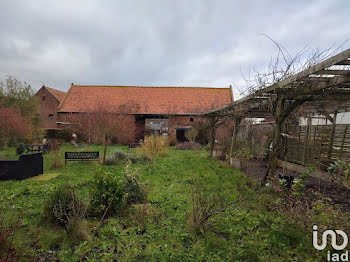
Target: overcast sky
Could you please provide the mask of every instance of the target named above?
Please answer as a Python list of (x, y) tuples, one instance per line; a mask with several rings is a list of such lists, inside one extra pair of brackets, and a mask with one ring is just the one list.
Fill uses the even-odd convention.
[[(0, 0), (0, 78), (10, 75), (29, 83), (37, 90), (44, 84), (53, 88), (67, 91), (72, 84), (123, 85), (173, 85), (227, 87), (232, 84), (237, 98), (238, 94), (236, 87), (244, 88), (241, 71), (245, 73), (251, 68), (263, 68), (277, 52), (276, 46), (261, 33), (268, 35), (276, 41), (284, 45), (292, 55), (306, 46), (323, 49), (335, 43), (340, 44), (350, 37), (350, 1), (346, 0), (300, 0), (287, 1), (257, 0), (253, 1), (197, 0), (142, 0), (138, 1), (94, 0), (38, 0), (32, 1)], [(350, 48), (350, 43), (346, 42), (343, 49)]]

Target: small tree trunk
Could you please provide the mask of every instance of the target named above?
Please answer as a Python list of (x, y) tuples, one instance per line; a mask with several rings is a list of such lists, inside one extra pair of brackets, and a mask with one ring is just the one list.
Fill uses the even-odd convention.
[(105, 135), (104, 140), (104, 146), (103, 161), (103, 165), (105, 162), (107, 148), (107, 135)]
[(272, 151), (269, 156), (269, 160), (267, 168), (265, 172), (264, 177), (262, 181), (262, 185), (263, 187), (270, 178), (271, 182), (277, 183), (276, 172), (277, 160), (280, 152), (281, 146), (281, 134), (280, 136), (285, 119), (286, 118), (282, 116), (284, 108), (284, 104), (285, 102), (284, 97), (280, 97), (277, 102), (276, 113), (275, 117), (276, 121), (276, 127), (275, 125), (273, 144)]
[(210, 155), (213, 156), (214, 147), (215, 143), (215, 116), (214, 116), (210, 119), (211, 129), (211, 139), (210, 144), (211, 142), (210, 147)]

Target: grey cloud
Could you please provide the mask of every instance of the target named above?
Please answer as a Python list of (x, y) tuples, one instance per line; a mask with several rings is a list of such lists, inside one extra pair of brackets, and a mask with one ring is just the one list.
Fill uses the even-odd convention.
[(37, 89), (43, 84), (67, 91), (71, 82), (85, 84), (174, 85), (201, 86), (227, 86), (231, 84), (244, 87), (240, 70), (246, 72), (252, 67), (263, 69), (277, 50), (270, 40), (260, 35), (264, 33), (283, 44), (291, 53), (295, 53), (309, 43), (311, 47), (323, 49), (336, 42), (340, 43), (350, 37), (348, 15), (350, 5), (348, 1), (305, 0), (293, 1), (232, 1), (194, 0), (164, 1), (159, 0), (147, 1), (103, 1), (93, 0), (67, 1), (25, 1), (15, 0), (0, 2), (0, 77), (8, 74), (30, 83)]

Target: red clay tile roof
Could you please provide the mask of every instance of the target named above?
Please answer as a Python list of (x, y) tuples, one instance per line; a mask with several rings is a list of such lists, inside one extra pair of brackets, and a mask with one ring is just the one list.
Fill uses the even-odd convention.
[(214, 88), (180, 87), (153, 87), (131, 86), (86, 86), (72, 85), (65, 98), (58, 107), (58, 112), (93, 112), (99, 110), (99, 108), (112, 112), (118, 112), (121, 107), (131, 108), (128, 113), (135, 114), (197, 114), (233, 102), (232, 88)]
[(65, 97), (67, 93), (62, 91), (51, 88), (45, 86), (46, 89), (61, 103)]

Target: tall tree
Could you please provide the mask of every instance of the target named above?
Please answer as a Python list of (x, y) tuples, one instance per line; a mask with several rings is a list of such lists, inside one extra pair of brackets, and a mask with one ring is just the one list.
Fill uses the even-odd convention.
[(9, 141), (11, 137), (16, 137), (18, 138), (23, 137), (27, 134), (29, 125), (28, 124), (27, 120), (23, 117), (21, 115), (18, 110), (11, 108), (0, 107), (0, 134), (2, 146), (5, 147), (7, 146)]
[(35, 92), (33, 88), (28, 84), (26, 82), (22, 82), (18, 80), (11, 76), (9, 76), (4, 80), (0, 81), (0, 102), (3, 107), (10, 108), (14, 108), (18, 110), (23, 117), (30, 119), (34, 117), (37, 112), (38, 106), (38, 102), (35, 96)]
[(18, 137), (23, 136), (24, 132), (27, 135), (29, 130), (31, 134), (37, 133), (39, 120), (37, 115), (39, 102), (35, 96), (35, 91), (30, 85), (25, 82), (22, 82), (11, 76), (9, 76), (5, 79), (0, 81), (0, 108), (3, 118), (1, 122), (2, 135), (4, 135), (5, 145), (6, 145), (10, 136)]

